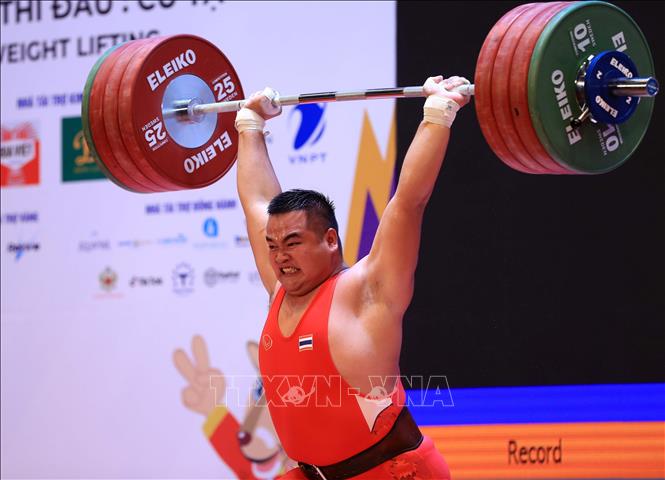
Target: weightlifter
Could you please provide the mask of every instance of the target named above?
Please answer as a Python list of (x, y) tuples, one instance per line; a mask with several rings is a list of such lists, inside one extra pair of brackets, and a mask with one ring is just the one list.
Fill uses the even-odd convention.
[(260, 365), (266, 399), (274, 425), (287, 455), (299, 463), (299, 467), (284, 474), (283, 479), (450, 479), (449, 469), (429, 438), (424, 438), (405, 406), (405, 392), (398, 377), (403, 315), (412, 299), (423, 215), (443, 161), (456, 111), (467, 103), (469, 98), (452, 90), (467, 82), (463, 77), (437, 77), (425, 81), (424, 117), (406, 154), (395, 194), (384, 211), (369, 254), (351, 267), (345, 266), (333, 204), (319, 192), (303, 190), (282, 191), (270, 161), (264, 139), (264, 122), (282, 112), (270, 88), (252, 95), (236, 119), (239, 141), (237, 184), (257, 268), (270, 299), (270, 311), (261, 336)]

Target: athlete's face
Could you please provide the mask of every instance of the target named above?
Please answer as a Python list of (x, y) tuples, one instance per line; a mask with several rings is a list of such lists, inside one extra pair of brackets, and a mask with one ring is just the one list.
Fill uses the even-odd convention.
[(266, 238), (270, 255), (271, 264), (278, 280), (289, 294), (298, 296), (306, 295), (331, 276), (339, 262), (338, 243), (336, 231), (330, 228), (325, 232), (317, 228), (316, 222), (308, 222), (307, 212), (301, 210), (278, 214), (270, 215), (266, 229)]

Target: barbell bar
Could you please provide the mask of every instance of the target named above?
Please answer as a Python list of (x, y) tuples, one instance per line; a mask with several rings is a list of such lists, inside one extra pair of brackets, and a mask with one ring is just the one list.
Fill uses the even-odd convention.
[[(377, 99), (418, 98), (427, 96), (422, 86), (413, 86), (409, 87), (379, 88), (362, 90), (321, 92), (282, 96), (278, 94), (274, 100), (276, 104), (283, 106), (290, 106), (303, 104), (350, 101)], [(195, 116), (203, 114), (237, 112), (245, 105), (246, 100), (242, 100), (201, 104), (193, 103), (191, 99), (178, 101), (173, 105), (164, 110), (165, 115)], [(474, 84), (458, 86), (453, 90), (464, 95), (474, 95)]]
[[(409, 87), (381, 88), (362, 90), (309, 93), (283, 96), (278, 94), (274, 100), (277, 105), (284, 106), (290, 106), (304, 104), (379, 99), (417, 98), (428, 96), (422, 86), (411, 86)], [(246, 100), (226, 101), (204, 104), (196, 103), (196, 99), (184, 99), (174, 101), (172, 105), (165, 106), (163, 110), (164, 116), (177, 116), (186, 121), (198, 115), (221, 113), (236, 112), (245, 106)], [(622, 78), (615, 79), (606, 84), (613, 96), (651, 97), (658, 93), (659, 85), (655, 77), (637, 78)], [(474, 95), (475, 84), (457, 86), (453, 90), (463, 95), (470, 96)]]
[[(637, 24), (622, 10), (603, 1), (539, 3), (520, 5), (501, 17), (484, 42), (476, 66), (475, 83), (457, 89), (464, 95), (476, 95), (475, 107), (481, 130), (494, 153), (511, 168), (525, 173), (548, 174), (598, 174), (617, 168), (635, 151), (648, 125), (658, 87), (649, 48)], [(245, 103), (240, 79), (226, 56), (212, 43), (190, 34), (131, 41), (105, 53), (90, 71), (84, 90), (82, 115), (86, 140), (103, 171), (117, 184), (133, 192), (154, 192), (205, 187), (221, 178), (236, 160), (238, 135), (233, 126), (235, 114)], [(422, 86), (311, 93), (280, 96), (275, 101), (283, 106), (314, 103), (380, 99), (425, 97)], [(587, 38), (593, 28), (593, 41)]]

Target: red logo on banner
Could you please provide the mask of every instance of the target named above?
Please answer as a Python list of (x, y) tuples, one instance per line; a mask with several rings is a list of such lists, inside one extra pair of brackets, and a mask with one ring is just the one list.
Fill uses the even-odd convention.
[(23, 185), (34, 185), (39, 183), (40, 142), (36, 130), (32, 124), (25, 122), (13, 128), (9, 128), (4, 125), (1, 126), (0, 159), (0, 187)]

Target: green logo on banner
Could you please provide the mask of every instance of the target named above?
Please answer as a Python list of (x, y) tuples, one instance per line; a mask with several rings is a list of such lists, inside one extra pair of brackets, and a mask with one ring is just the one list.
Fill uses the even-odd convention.
[(92, 156), (83, 134), (81, 117), (62, 118), (62, 178), (64, 182), (98, 179), (106, 178)]

